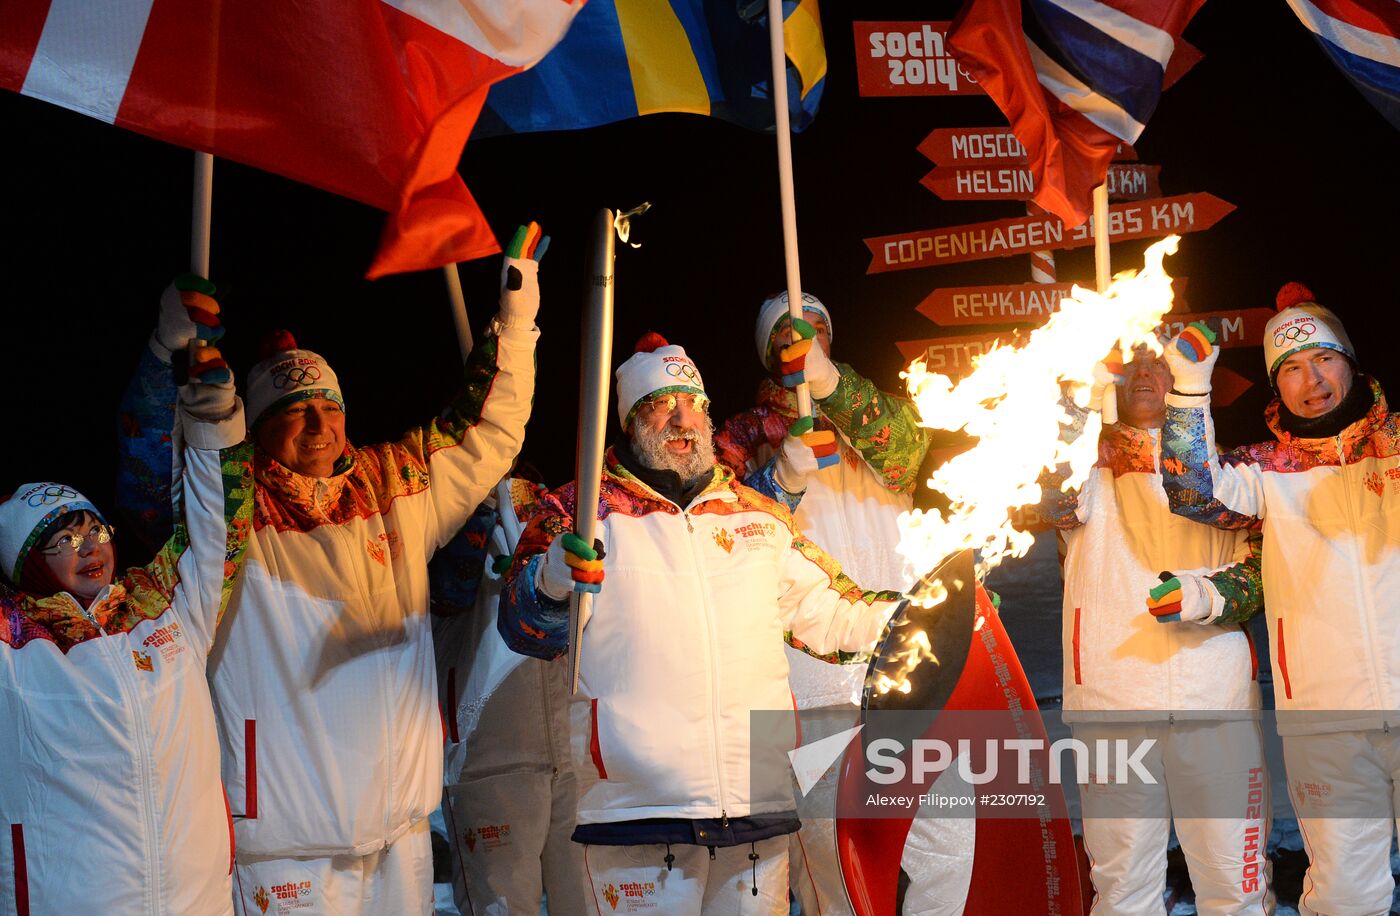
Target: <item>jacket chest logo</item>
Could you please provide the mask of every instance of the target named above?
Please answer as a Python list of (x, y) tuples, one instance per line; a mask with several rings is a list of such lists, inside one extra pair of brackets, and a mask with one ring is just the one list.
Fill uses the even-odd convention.
[(749, 551), (759, 551), (767, 549), (771, 538), (778, 532), (778, 523), (755, 521), (731, 530), (719, 525), (712, 530), (712, 536), (716, 544), (727, 553), (732, 553), (737, 546)]
[[(185, 635), (179, 621), (172, 622), (156, 629), (141, 642), (142, 649), (158, 650), (161, 660), (167, 663), (186, 650)], [(145, 663), (137, 661), (138, 670), (151, 671), (149, 655), (144, 655)], [(134, 657), (138, 654), (133, 652)]]
[(1381, 480), (1380, 475), (1373, 471), (1365, 476), (1363, 481), (1366, 488), (1379, 497), (1383, 495), (1384, 489), (1384, 485)]
[(133, 650), (132, 652), (135, 670), (154, 673), (154, 669), (152, 657), (148, 654), (144, 654)]
[(727, 553), (731, 552), (734, 546), (734, 540), (727, 529), (722, 527), (715, 527), (712, 532), (714, 542)]

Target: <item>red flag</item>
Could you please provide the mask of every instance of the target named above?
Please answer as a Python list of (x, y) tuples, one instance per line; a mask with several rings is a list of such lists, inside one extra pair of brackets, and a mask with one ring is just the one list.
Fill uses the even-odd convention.
[(951, 27), (947, 41), (954, 55), (1003, 111), (1028, 155), (1036, 187), (1035, 202), (1073, 227), (1085, 222), (1092, 210), (1091, 191), (1103, 181), (1117, 144), (1135, 142), (1157, 102), (1183, 28), (1204, 0), (1098, 0), (1088, 3), (1059, 0), (969, 0)]
[(15, 26), (0, 33), (0, 86), (172, 143), (242, 162), (381, 208), (390, 214), (369, 276), (429, 268), (500, 251), (477, 205), (455, 169), (490, 84), (532, 66), (561, 39), (584, 0), (242, 0), (126, 0), (114, 4), (74, 0), (8, 0), (5, 18)]

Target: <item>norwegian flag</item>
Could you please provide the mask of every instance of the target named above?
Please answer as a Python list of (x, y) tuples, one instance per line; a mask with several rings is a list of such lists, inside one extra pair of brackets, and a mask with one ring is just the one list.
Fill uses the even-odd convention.
[(245, 163), (378, 207), (390, 214), (369, 276), (429, 268), (500, 251), (480, 210), (455, 169), (490, 85), (535, 64), (562, 38), (583, 0), (156, 0), (3, 0), (4, 31), (0, 31), (0, 86), (160, 139)]
[(950, 29), (948, 41), (954, 55), (1003, 111), (1027, 153), (1036, 184), (1035, 202), (1074, 227), (1084, 222), (1092, 210), (1092, 189), (1105, 181), (1108, 164), (1119, 142), (1134, 143), (1156, 106), (1165, 83), (1169, 80), (1168, 67), (1179, 44), (1181, 31), (1205, 0), (969, 0)]
[(1368, 101), (1382, 113), (1393, 126), (1400, 130), (1400, 2), (1391, 0), (1288, 0), (1290, 6), (1302, 22), (1313, 34), (1332, 61), (1351, 81)]

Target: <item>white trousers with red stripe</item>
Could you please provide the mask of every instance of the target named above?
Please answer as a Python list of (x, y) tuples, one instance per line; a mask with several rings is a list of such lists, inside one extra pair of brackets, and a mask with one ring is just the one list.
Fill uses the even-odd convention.
[(429, 822), (424, 818), (386, 848), (366, 856), (348, 855), (314, 858), (270, 858), (240, 857), (234, 867), (234, 900), (237, 916), (431, 916), (434, 909), (433, 868)]
[[(1242, 721), (1111, 724), (1073, 723), (1073, 736), (1093, 748), (1095, 741), (1126, 741), (1133, 750), (1146, 738), (1155, 741), (1139, 761), (1157, 783), (1097, 784), (1090, 763), (1090, 783), (1082, 787), (1084, 842), (1090, 860), (1095, 899), (1091, 912), (1097, 916), (1160, 916), (1163, 910), (1169, 835), (1173, 822), (1187, 863), (1199, 912), (1261, 916), (1274, 910), (1266, 848), (1270, 819), (1270, 800), (1259, 724), (1251, 719)], [(1182, 816), (1182, 811), (1197, 815), (1207, 812), (1217, 816)]]
[[(1298, 906), (1301, 914), (1388, 914), (1395, 889), (1390, 863), (1390, 849), (1400, 801), (1400, 734), (1376, 730), (1282, 737), (1289, 789), (1310, 862)], [(1372, 812), (1376, 817), (1361, 817)]]
[(675, 859), (669, 869), (665, 861), (667, 845), (584, 846), (584, 861), (593, 897), (591, 912), (602, 914), (648, 913), (669, 916), (788, 916), (788, 836), (779, 836), (753, 843), (715, 849), (713, 859), (708, 847), (673, 844), (668, 848)]

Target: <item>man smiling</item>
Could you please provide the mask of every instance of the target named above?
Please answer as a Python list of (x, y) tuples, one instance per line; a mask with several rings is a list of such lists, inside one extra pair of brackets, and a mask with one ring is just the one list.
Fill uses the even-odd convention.
[(1400, 427), (1378, 383), (1358, 372), (1356, 351), (1338, 318), (1299, 283), (1288, 283), (1277, 294), (1278, 312), (1264, 329), (1266, 367), (1278, 397), (1265, 411), (1276, 440), (1216, 455), (1209, 403), (1211, 356), (1200, 362), (1174, 361), (1175, 389), (1169, 397), (1163, 448), (1164, 482), (1174, 513), (1220, 528), (1240, 528), (1262, 521), (1264, 581), (1278, 715), (1292, 799), (1307, 841), (1310, 863), (1299, 908), (1303, 913), (1386, 912), (1394, 891), (1389, 852), (1396, 811), (1393, 789), (1400, 763), (1400, 607), (1393, 598), (1400, 586)]

